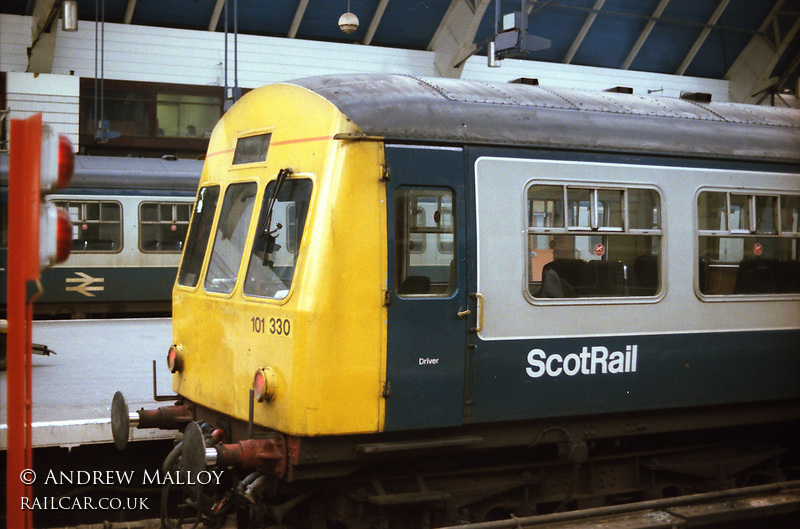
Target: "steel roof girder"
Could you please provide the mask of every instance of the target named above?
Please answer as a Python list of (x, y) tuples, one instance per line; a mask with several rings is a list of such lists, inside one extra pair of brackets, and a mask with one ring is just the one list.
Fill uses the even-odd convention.
[(625, 70), (629, 69), (654, 27), (666, 8), (670, 0), (660, 0), (654, 11), (625, 60), (619, 68)]
[(124, 17), (123, 22), (125, 24), (131, 24), (133, 15), (137, 2), (137, 0), (128, 0)]
[(602, 8), (606, 0), (596, 0), (595, 4), (585, 20), (583, 25), (570, 47), (562, 61), (565, 64), (570, 64), (580, 46), (588, 33), (596, 18), (598, 13)]
[(676, 75), (684, 75), (689, 66), (697, 54), (710, 33), (712, 28), (716, 25), (719, 19), (729, 4), (731, 0), (722, 0), (718, 5), (700, 34), (692, 46), (676, 72)]
[(60, 7), (60, 1), (57, 5), (57, 0), (36, 0), (31, 21), (31, 45), (28, 56), (27, 72), (40, 73), (50, 73), (52, 69)]
[(379, 4), (372, 19), (368, 28), (365, 36), (362, 42), (365, 45), (370, 45), (379, 24), (385, 12), (385, 10), (388, 4), (389, 0), (380, 0)]
[[(781, 76), (773, 77), (773, 71), (781, 57), (800, 30), (800, 13), (790, 12), (782, 12), (783, 1), (779, 1), (762, 24), (758, 32), (750, 41), (726, 74), (725, 78), (730, 81), (730, 101), (735, 102), (743, 102), (756, 103), (761, 93), (769, 90)], [(785, 34), (781, 35), (778, 29), (778, 20), (780, 16), (794, 18), (790, 28)], [(769, 38), (768, 30), (771, 26), (774, 30), (774, 41)]]
[(215, 31), (218, 25), (221, 14), (226, 0), (217, 0), (213, 10), (211, 18), (209, 22), (208, 31)]
[(301, 23), (305, 12), (307, 8), (309, 0), (300, 0), (288, 33), (288, 38), (295, 38), (299, 29)]
[(473, 40), (478, 32), (478, 27), (491, 0), (452, 0), (452, 1), (427, 49), (434, 51), (434, 65), (438, 74), (445, 77), (460, 77), (464, 62), (478, 49)]

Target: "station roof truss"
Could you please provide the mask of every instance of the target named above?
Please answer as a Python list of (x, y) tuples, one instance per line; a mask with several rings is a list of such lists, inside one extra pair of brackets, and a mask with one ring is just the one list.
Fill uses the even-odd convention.
[[(97, 3), (104, 2), (106, 22), (221, 32), (234, 30), (234, 6), (237, 32), (244, 34), (433, 51), (437, 73), (444, 77), (459, 77), (465, 60), (474, 55), (485, 55), (495, 30), (495, 2), (500, 2), (500, 15), (523, 10), (527, 17), (529, 34), (549, 40), (551, 46), (518, 57), (527, 60), (730, 80), (732, 100), (756, 103), (788, 92), (797, 93), (800, 70), (800, 0), (349, 0), (227, 0), (207, 0), (78, 0), (79, 20), (96, 21)], [(31, 15), (34, 48), (58, 17), (61, 0), (3, 0), (0, 13)], [(353, 33), (343, 33), (338, 26), (338, 19), (348, 8), (361, 22)]]

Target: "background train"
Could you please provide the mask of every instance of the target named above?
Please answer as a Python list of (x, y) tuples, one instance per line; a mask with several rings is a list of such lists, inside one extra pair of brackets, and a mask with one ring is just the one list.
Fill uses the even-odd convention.
[[(46, 197), (69, 210), (73, 226), (73, 247), (68, 261), (44, 272), (41, 279), (43, 292), (34, 305), (35, 317), (107, 317), (131, 315), (170, 315), (172, 289), (203, 161), (174, 159), (76, 156), (75, 173), (70, 187)], [(5, 317), (8, 197), (8, 154), (0, 154), (0, 298), (3, 302), (1, 319)]]
[[(130, 413), (121, 392), (111, 402), (114, 441), (123, 448), (131, 427), (180, 428), (184, 439), (166, 459), (163, 470), (224, 471), (225, 479), (185, 489), (192, 516), (217, 517), (238, 510), (241, 527), (283, 522), (306, 527), (425, 527), (680, 494), (780, 480), (797, 473), (800, 406), (800, 256), (800, 111), (548, 88), (527, 83), (491, 84), (458, 80), (368, 75), (319, 77), (260, 88), (247, 94), (224, 115), (212, 135), (173, 296), (173, 341), (167, 357), (178, 399), (173, 406)], [(165, 496), (181, 493), (168, 483)]]

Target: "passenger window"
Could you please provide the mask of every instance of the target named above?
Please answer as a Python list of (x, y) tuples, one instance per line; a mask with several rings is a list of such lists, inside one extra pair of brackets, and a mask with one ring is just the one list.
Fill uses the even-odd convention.
[(727, 217), (727, 195), (724, 193), (703, 192), (698, 197), (698, 220), (699, 230), (704, 231), (719, 231), (728, 229)]
[(640, 188), (603, 188), (583, 186), (533, 184), (527, 190), (528, 292), (535, 299), (618, 297), (644, 297), (657, 295), (661, 288), (661, 213), (660, 198), (656, 190)]
[(308, 179), (287, 180), (282, 182), (277, 190), (278, 180), (271, 182), (266, 188), (248, 267), (244, 289), (245, 294), (274, 299), (283, 299), (288, 295), (292, 282), (310, 203), (312, 190), (312, 181)]
[(65, 209), (69, 212), (73, 227), (73, 242), (72, 253), (115, 253), (120, 251), (123, 243), (122, 230), (122, 207), (120, 203), (115, 201), (103, 201), (99, 200), (91, 201), (53, 200), (56, 205)]
[(212, 250), (209, 261), (204, 287), (207, 292), (228, 293), (232, 292), (236, 282), (247, 238), (248, 231), (255, 201), (257, 186), (254, 182), (231, 184), (226, 190), (220, 214)]
[(763, 194), (720, 191), (702, 191), (697, 198), (699, 263), (698, 287), (701, 294), (709, 296), (781, 294), (800, 294), (800, 258), (797, 251), (800, 246), (800, 233), (798, 229), (798, 213), (800, 209), (800, 195)]
[(455, 290), (455, 267), (454, 258), (455, 236), (452, 190), (442, 189), (399, 188), (395, 193), (395, 260), (397, 293), (402, 296), (448, 296)]
[(142, 202), (139, 207), (139, 243), (141, 251), (147, 253), (176, 253), (180, 252), (186, 239), (192, 207), (192, 203), (180, 202)]
[(800, 234), (800, 195), (781, 195), (780, 199), (781, 235)]
[(197, 286), (198, 281), (211, 232), (212, 225), (220, 191), (219, 186), (209, 186), (200, 188), (194, 207), (191, 222), (181, 265), (178, 276), (178, 284), (193, 287)]

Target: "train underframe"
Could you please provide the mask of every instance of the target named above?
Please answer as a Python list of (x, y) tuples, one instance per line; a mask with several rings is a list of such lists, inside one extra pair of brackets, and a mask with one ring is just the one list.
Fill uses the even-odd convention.
[(405, 432), (353, 436), (297, 438), (267, 431), (184, 401), (141, 416), (140, 427), (185, 427), (183, 440), (164, 462), (163, 475), (175, 475), (165, 483), (161, 515), (167, 528), (200, 518), (211, 528), (235, 513), (240, 528), (270, 527), (349, 528), (427, 528), (535, 515), (779, 482), (799, 477), (800, 404), (789, 402), (683, 411), (667, 410), (641, 415), (624, 415), (465, 426), (457, 430)]

